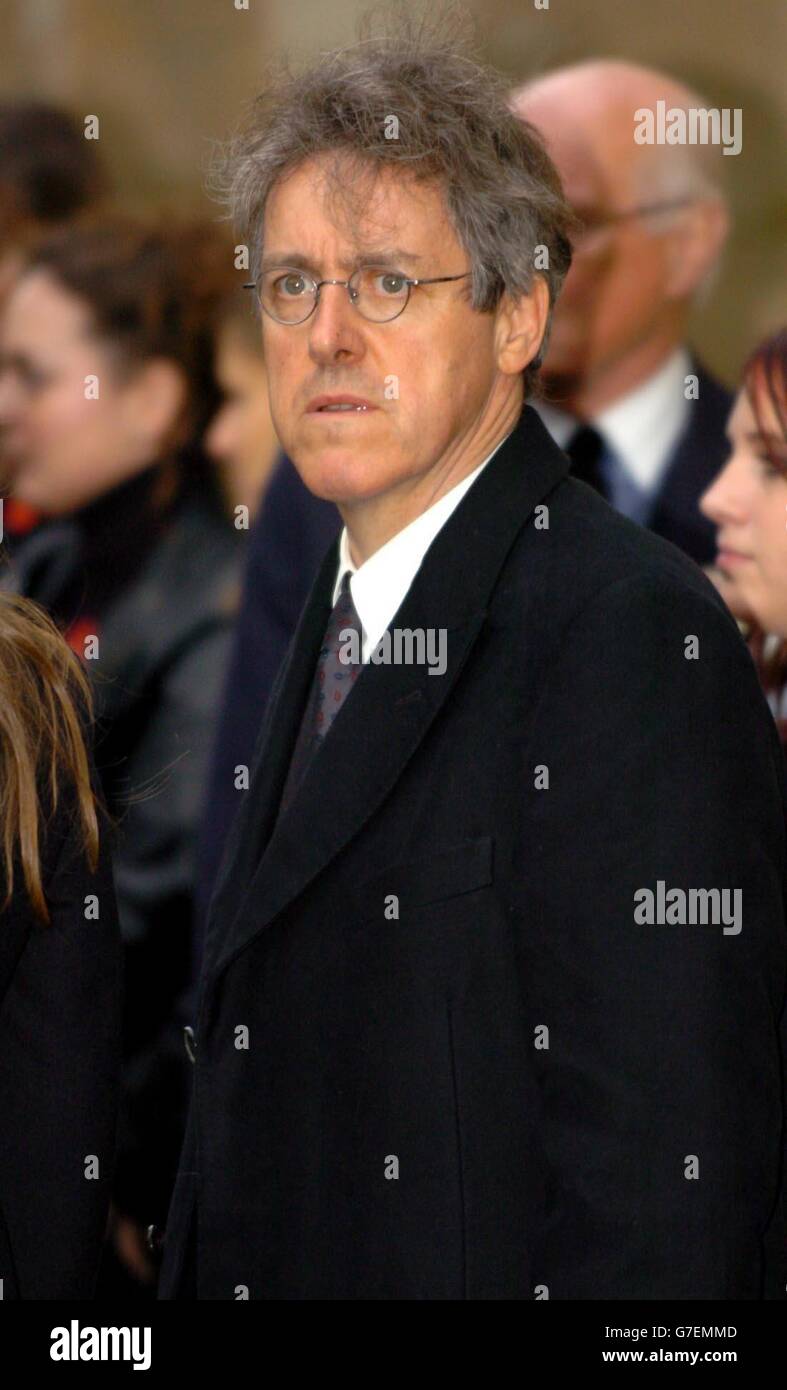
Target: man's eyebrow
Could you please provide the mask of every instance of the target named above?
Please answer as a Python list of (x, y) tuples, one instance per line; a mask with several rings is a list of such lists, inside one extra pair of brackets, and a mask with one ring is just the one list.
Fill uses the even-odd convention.
[[(379, 265), (389, 265), (398, 266), (404, 263), (415, 263), (424, 259), (419, 255), (401, 248), (391, 247), (362, 252), (350, 260), (344, 260), (337, 262), (341, 271), (348, 273), (359, 267)], [(288, 267), (312, 271), (317, 269), (308, 257), (296, 252), (271, 253), (263, 258), (261, 268), (263, 272), (273, 268)]]

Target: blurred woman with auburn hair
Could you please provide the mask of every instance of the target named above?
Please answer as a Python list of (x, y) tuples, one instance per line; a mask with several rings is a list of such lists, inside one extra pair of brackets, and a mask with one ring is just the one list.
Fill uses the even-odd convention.
[(91, 714), (90, 688), (77, 660), (44, 612), (25, 600), (0, 593), (0, 1280), (3, 1299), (92, 1298), (107, 1217), (114, 1158), (117, 1092), (120, 1065), (121, 951), (108, 842), (95, 792), (96, 777), (85, 733)]
[(743, 383), (728, 422), (731, 456), (701, 500), (701, 509), (717, 525), (717, 555), (715, 565), (721, 576), (719, 587), (734, 614), (746, 625), (750, 647), (783, 741), (787, 745), (787, 329), (781, 329), (753, 351), (744, 368)]

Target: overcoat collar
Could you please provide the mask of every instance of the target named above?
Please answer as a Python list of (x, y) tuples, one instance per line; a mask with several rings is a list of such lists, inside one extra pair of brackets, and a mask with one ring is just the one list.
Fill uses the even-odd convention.
[(232, 831), (210, 910), (206, 940), (206, 972), (216, 975), (295, 899), (358, 833), (393, 788), (455, 684), (480, 631), (497, 576), (516, 537), (536, 507), (568, 472), (570, 464), (553, 442), (535, 411), (525, 406), (518, 423), (436, 536), (390, 626), (407, 629), (447, 629), (447, 668), (441, 675), (431, 675), (428, 665), (365, 665), (323, 744), (310, 763), (295, 798), (277, 822), (279, 801), (329, 615), (338, 558), (338, 540), (330, 547), (312, 589), (274, 691), (254, 755), (246, 799)]

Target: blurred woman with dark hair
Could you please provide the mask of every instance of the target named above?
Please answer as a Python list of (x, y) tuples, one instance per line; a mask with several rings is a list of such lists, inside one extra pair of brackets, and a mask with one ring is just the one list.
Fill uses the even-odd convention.
[(90, 688), (77, 660), (44, 613), (25, 600), (0, 593), (0, 1295), (4, 1300), (92, 1298), (110, 1200), (120, 1059), (121, 952), (107, 838), (95, 792), (96, 778), (84, 732), (91, 716)]
[[(83, 120), (54, 105), (23, 99), (0, 101), (0, 311), (24, 263), (25, 249), (43, 234), (98, 209), (109, 191), (109, 181), (98, 151), (98, 142), (86, 139)], [(0, 449), (0, 498), (4, 499), (1, 533), (10, 546), (27, 536), (40, 521), (37, 511), (15, 498), (8, 497), (3, 458)]]
[(109, 181), (98, 151), (98, 142), (86, 139), (83, 120), (58, 106), (31, 100), (0, 100), (0, 302), (11, 287), (23, 260), (23, 247), (45, 229), (69, 222), (91, 208), (98, 208), (108, 191)]
[(189, 224), (154, 225), (115, 215), (98, 217), (52, 235), (33, 249), (7, 303), (0, 330), (0, 427), (15, 494), (53, 519), (16, 551), (12, 571), (16, 590), (37, 599), (56, 620), (93, 679), (97, 721), (96, 760), (108, 809), (119, 820), (115, 874), (126, 971), (124, 1116), (133, 1130), (135, 1098), (157, 1119), (156, 1144), (133, 1154), (121, 1143), (115, 1202), (137, 1225), (123, 1225), (118, 1241), (140, 1281), (153, 1280), (140, 1230), (164, 1220), (183, 1122), (172, 1093), (177, 1081), (171, 1059), (161, 1058), (160, 1086), (151, 1088), (151, 1061), (189, 972), (196, 829), (201, 809), (209, 749), (237, 599), (241, 533), (229, 521), (201, 438), (222, 396), (214, 375), (216, 317), (235, 278), (231, 250), (212, 228)]
[[(701, 500), (701, 508), (718, 528), (716, 567), (721, 574), (720, 591), (747, 635), (749, 645), (784, 747), (787, 751), (787, 329), (782, 329), (758, 346), (745, 364), (742, 384), (727, 425), (732, 455)], [(773, 1217), (766, 1239), (769, 1297), (783, 1298), (787, 1282), (787, 1246), (783, 1243), (787, 1225), (787, 1184), (782, 1185), (778, 1214)], [(780, 1022), (782, 1056), (787, 1054), (787, 1008)], [(783, 1076), (784, 1108), (787, 1113), (787, 1074)]]
[(719, 590), (744, 628), (784, 744), (787, 744), (787, 329), (783, 329), (761, 344), (751, 355), (744, 369), (742, 386), (729, 420), (728, 433), (732, 450), (730, 458), (702, 498), (701, 509), (718, 526), (716, 568), (720, 573)]

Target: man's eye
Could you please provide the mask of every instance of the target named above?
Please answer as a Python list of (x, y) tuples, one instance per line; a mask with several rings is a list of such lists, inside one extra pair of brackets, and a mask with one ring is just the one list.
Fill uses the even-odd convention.
[(403, 274), (392, 272), (386, 272), (377, 275), (375, 278), (377, 287), (385, 296), (397, 296), (402, 294), (406, 287), (407, 282), (406, 278)]
[(301, 275), (296, 273), (289, 273), (278, 278), (274, 283), (274, 287), (277, 291), (289, 297), (295, 297), (304, 293), (306, 286), (305, 278)]

